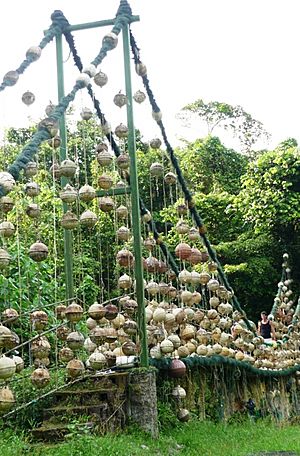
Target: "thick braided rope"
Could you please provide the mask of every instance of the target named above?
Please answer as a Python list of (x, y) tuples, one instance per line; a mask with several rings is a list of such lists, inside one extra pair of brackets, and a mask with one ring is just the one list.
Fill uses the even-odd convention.
[[(188, 188), (181, 170), (177, 158), (171, 145), (168, 140), (165, 128), (161, 119), (157, 123), (161, 131), (162, 136), (168, 153), (173, 166), (175, 170), (180, 184), (189, 208), (189, 210), (194, 220), (209, 254), (211, 258), (217, 265), (219, 274), (224, 284), (228, 290), (233, 291), (218, 259), (215, 251), (212, 247), (205, 233), (205, 229), (204, 224), (197, 210), (191, 193)], [(148, 77), (146, 76), (142, 76), (143, 84), (146, 90), (153, 112), (160, 112), (160, 109), (151, 90)], [(141, 63), (140, 56), (140, 51), (137, 45), (131, 30), (130, 31), (130, 42), (135, 64)], [(232, 296), (233, 303), (235, 308), (241, 312), (248, 329), (253, 330), (239, 303), (235, 295)]]
[[(200, 356), (194, 355), (196, 356), (190, 356), (181, 359), (190, 370), (199, 366), (207, 367), (220, 365), (234, 367), (245, 370), (250, 374), (260, 377), (281, 377), (293, 375), (300, 369), (300, 365), (298, 364), (292, 367), (286, 369), (278, 370), (264, 369), (260, 369), (247, 362), (239, 361), (232, 358), (216, 355), (210, 357)], [(150, 364), (158, 369), (167, 371), (170, 367), (172, 360), (171, 358), (164, 358), (159, 360), (155, 359), (149, 359)]]
[[(55, 21), (55, 17), (53, 21), (49, 28), (46, 32), (44, 37), (38, 45), (38, 47), (42, 50), (45, 48), (47, 44), (51, 42), (55, 36), (56, 36), (63, 31), (64, 24), (59, 21)], [(20, 75), (24, 73), (26, 69), (30, 66), (30, 64), (36, 61), (33, 57), (29, 55), (30, 56), (26, 57), (20, 65), (15, 71)], [(3, 81), (0, 86), (0, 91), (2, 91), (7, 87), (11, 86), (8, 81)], [(52, 16), (56, 13), (55, 11)]]
[[(34, 157), (41, 143), (51, 137), (50, 133), (42, 126), (33, 136), (31, 140), (22, 150), (12, 165), (9, 166), (8, 171), (13, 175), (16, 180), (18, 180), (21, 170), (25, 168), (26, 164)], [(85, 87), (84, 81), (77, 81), (70, 93), (61, 99), (51, 114), (50, 120), (58, 122), (57, 121), (62, 117), (69, 105), (74, 99), (79, 90)], [(124, 5), (124, 1), (121, 1), (121, 4), (116, 16), (116, 21), (112, 30), (116, 35), (119, 34), (124, 24), (128, 24), (130, 17), (128, 14), (128, 8)], [(61, 11), (55, 11), (50, 18), (54, 21), (53, 28), (56, 27), (56, 34), (58, 29), (60, 34), (69, 24)], [(110, 49), (108, 44), (106, 42), (102, 44), (100, 51), (92, 63), (96, 66), (100, 64)], [(0, 196), (4, 195), (3, 188), (0, 188)], [(119, 16), (123, 11), (125, 12), (124, 16)]]

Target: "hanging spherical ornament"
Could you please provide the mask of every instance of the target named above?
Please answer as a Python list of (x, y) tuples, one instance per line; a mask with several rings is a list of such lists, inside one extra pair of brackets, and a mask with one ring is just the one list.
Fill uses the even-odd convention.
[(91, 83), (91, 79), (89, 75), (85, 73), (81, 73), (76, 79), (76, 85), (77, 83), (80, 87), (81, 88), (86, 87)]
[(96, 157), (98, 162), (100, 166), (105, 167), (107, 167), (111, 165), (113, 161), (114, 157), (114, 156), (112, 152), (107, 150), (103, 150), (103, 151), (98, 152)]
[(116, 256), (116, 259), (119, 265), (123, 267), (131, 267), (133, 264), (133, 255), (130, 251), (126, 249), (123, 249), (119, 251)]
[(115, 130), (115, 134), (119, 137), (117, 138), (126, 138), (128, 135), (128, 127), (122, 123), (118, 125)]
[(169, 369), (169, 375), (174, 378), (180, 378), (185, 376), (186, 372), (186, 365), (180, 360), (176, 358), (172, 360)]
[(175, 174), (171, 172), (169, 172), (164, 176), (164, 180), (167, 185), (172, 185), (176, 184), (177, 180), (177, 178)]
[(206, 285), (209, 281), (211, 277), (207, 272), (201, 272), (200, 275), (200, 281), (201, 285)]
[(111, 188), (113, 184), (113, 180), (111, 176), (106, 174), (102, 174), (98, 179), (98, 183), (99, 187), (105, 190), (107, 190)]
[(71, 230), (77, 228), (77, 227), (79, 223), (77, 216), (72, 212), (69, 209), (63, 216), (60, 223), (63, 228), (67, 230)]
[(100, 351), (96, 349), (90, 356), (89, 359), (88, 357), (90, 367), (94, 370), (99, 370), (103, 369), (106, 365), (106, 357)]
[(114, 208), (114, 202), (112, 198), (110, 197), (102, 197), (100, 198), (99, 199), (99, 208), (104, 212), (111, 212)]
[(31, 375), (31, 381), (33, 385), (37, 388), (42, 388), (48, 385), (50, 381), (50, 376), (49, 372), (46, 368), (40, 367), (33, 371), (33, 373)]
[(10, 411), (8, 410), (12, 409), (15, 403), (15, 399), (13, 393), (9, 387), (7, 386), (0, 388), (0, 413), (4, 413)]
[(147, 75), (147, 69), (146, 64), (145, 66), (142, 62), (135, 64), (135, 69), (137, 74), (142, 77)]
[(178, 278), (178, 280), (183, 284), (190, 283), (191, 281), (191, 274), (188, 270), (184, 269), (179, 273)]
[(0, 210), (1, 210), (5, 213), (6, 213), (10, 212), (13, 208), (14, 207), (14, 203), (13, 199), (8, 196), (2, 196), (0, 200)]
[(115, 305), (111, 303), (109, 303), (104, 307), (105, 309), (105, 318), (110, 321), (114, 320), (117, 317), (118, 313), (118, 307)]
[(150, 238), (145, 239), (143, 245), (144, 243), (144, 247), (149, 251), (153, 251), (153, 250), (156, 245), (156, 241), (155, 239), (151, 237), (152, 238), (148, 237)]
[(20, 373), (24, 368), (24, 360), (19, 356), (13, 355), (12, 358), (16, 366), (16, 373)]
[(200, 251), (196, 248), (192, 248), (191, 251), (191, 253), (187, 260), (187, 261), (193, 265), (195, 265), (201, 263), (202, 259), (202, 255)]
[(26, 207), (25, 211), (28, 216), (29, 217), (35, 219), (33, 218), (37, 218), (40, 216), (41, 212), (39, 205), (34, 203), (31, 203)]
[(200, 239), (200, 234), (198, 230), (196, 228), (192, 227), (189, 231), (189, 235), (188, 236), (191, 241), (196, 241)]
[(61, 175), (65, 177), (70, 178), (74, 177), (75, 174), (77, 169), (77, 165), (71, 160), (67, 159), (65, 160), (63, 160), (60, 165)]
[(153, 273), (157, 272), (158, 268), (158, 262), (157, 258), (156, 258), (152, 256), (150, 257), (148, 257), (145, 262), (145, 268), (148, 272)]
[(54, 105), (50, 100), (49, 105), (48, 104), (45, 109), (45, 113), (49, 118), (51, 115), (54, 111), (56, 107), (56, 105)]
[(97, 321), (100, 320), (106, 316), (106, 312), (107, 312), (106, 308), (102, 305), (96, 302), (90, 306), (88, 310), (88, 313), (91, 318)]
[(76, 201), (77, 199), (78, 194), (76, 189), (69, 184), (66, 184), (66, 185), (61, 191), (59, 195), (61, 200), (66, 203), (69, 204), (70, 204)]
[(33, 357), (36, 358), (41, 358), (39, 359), (45, 358), (49, 355), (51, 348), (51, 347), (48, 340), (45, 336), (41, 336), (37, 339), (34, 339), (31, 344), (30, 347), (31, 352)]
[(35, 95), (32, 92), (28, 91), (22, 95), (22, 101), (25, 105), (29, 106), (34, 103), (35, 99)]
[(8, 252), (4, 249), (0, 248), (0, 270), (2, 270), (6, 268), (9, 265), (11, 258)]
[(201, 253), (202, 257), (202, 263), (204, 263), (208, 261), (209, 259), (209, 255), (206, 251), (202, 251)]
[(80, 217), (80, 224), (89, 228), (91, 228), (95, 226), (98, 220), (98, 219), (97, 215), (93, 212), (89, 210), (87, 210), (83, 212)]
[(57, 328), (56, 333), (58, 339), (63, 341), (67, 341), (66, 340), (71, 331), (67, 326), (61, 326)]
[(83, 347), (84, 343), (84, 338), (83, 334), (77, 331), (72, 331), (74, 332), (69, 333), (66, 340), (68, 347), (72, 349), (73, 350), (78, 350)]
[(48, 323), (48, 316), (45, 312), (41, 310), (39, 310), (32, 312), (30, 315), (30, 320), (33, 330), (41, 331), (45, 329)]
[(65, 315), (67, 320), (73, 323), (75, 323), (81, 320), (83, 316), (83, 308), (78, 304), (74, 301), (72, 303), (68, 305), (65, 311)]
[(153, 149), (158, 149), (160, 148), (162, 143), (160, 139), (159, 138), (155, 138), (150, 141), (150, 147)]
[(16, 84), (19, 78), (19, 73), (16, 71), (13, 70), (6, 73), (3, 78), (3, 82), (8, 86), (12, 86)]
[(184, 203), (182, 203), (177, 205), (177, 211), (179, 215), (186, 215), (187, 213), (187, 205)]
[(10, 378), (15, 374), (16, 370), (16, 366), (13, 360), (14, 359), (9, 358), (4, 355), (0, 357), (0, 379), (2, 380), (6, 380)]
[(157, 162), (154, 162), (150, 167), (150, 174), (155, 177), (159, 177), (163, 175), (164, 169), (162, 164)]
[(85, 107), (86, 108), (83, 108), (80, 114), (80, 115), (82, 119), (82, 120), (86, 121), (90, 120), (93, 116), (93, 112), (89, 108)]
[(208, 268), (209, 272), (213, 272), (213, 273), (217, 272), (218, 268), (218, 267), (217, 263), (216, 263), (212, 261), (208, 263)]
[(118, 284), (119, 288), (127, 290), (131, 288), (132, 286), (132, 281), (131, 277), (126, 274), (125, 274), (119, 277)]
[(101, 87), (102, 87), (107, 84), (108, 80), (108, 78), (106, 74), (104, 72), (100, 71), (98, 72), (100, 73), (95, 74), (94, 79), (95, 84)]
[(12, 331), (4, 325), (0, 324), (0, 348), (7, 347), (7, 346), (10, 342), (12, 338)]
[(61, 170), (60, 165), (56, 162), (50, 167), (49, 171), (53, 179), (57, 179), (61, 177)]
[(160, 111), (152, 111), (152, 115), (153, 119), (157, 122), (160, 122), (162, 118), (162, 112)]
[(31, 246), (29, 250), (29, 255), (31, 259), (37, 262), (40, 262), (46, 259), (48, 255), (48, 250), (47, 246), (43, 243), (39, 241), (38, 241), (31, 245)]
[(200, 273), (199, 273), (195, 271), (191, 271), (191, 279), (190, 281), (192, 285), (198, 285), (200, 282)]
[(154, 296), (158, 294), (159, 292), (159, 288), (158, 283), (154, 281), (149, 281), (145, 288), (149, 295)]
[(167, 339), (166, 339), (161, 342), (160, 346), (162, 353), (172, 353), (174, 350), (174, 346), (171, 340)]
[(64, 363), (68, 362), (74, 358), (74, 354), (72, 350), (68, 347), (63, 347), (59, 352), (59, 359)]
[(36, 162), (28, 162), (25, 167), (24, 172), (26, 177), (31, 177), (37, 174), (38, 170), (38, 166)]
[(191, 248), (188, 244), (184, 243), (180, 243), (176, 246), (175, 250), (175, 254), (179, 259), (184, 260), (188, 259), (191, 254)]
[(102, 143), (97, 144), (96, 149), (96, 153), (106, 151), (108, 150), (108, 147), (106, 143), (102, 142)]
[(87, 184), (86, 184), (79, 189), (79, 193), (78, 193), (80, 201), (88, 202), (92, 201), (96, 196), (96, 192), (94, 188), (91, 186)]
[(130, 236), (130, 231), (127, 227), (123, 226), (121, 226), (117, 231), (116, 235), (117, 235), (118, 240), (127, 241), (129, 240)]
[(27, 195), (31, 197), (35, 197), (39, 195), (40, 191), (40, 189), (39, 185), (35, 182), (27, 182), (25, 186), (24, 190)]
[(180, 400), (185, 398), (186, 396), (186, 390), (179, 385), (172, 390), (172, 395), (176, 400)]
[(123, 153), (122, 153), (117, 157), (116, 162), (118, 167), (123, 170), (125, 169), (125, 170), (129, 168), (130, 163), (130, 159), (129, 154)]
[(38, 46), (31, 46), (26, 52), (26, 59), (30, 60), (32, 62), (36, 61), (40, 58), (42, 51), (42, 49)]
[(145, 223), (147, 223), (151, 221), (152, 217), (151, 213), (147, 210), (145, 210), (147, 211), (142, 214), (142, 221)]
[(2, 312), (2, 316), (4, 323), (8, 326), (9, 326), (16, 322), (18, 320), (19, 316), (18, 312), (15, 309), (11, 308), (7, 308)]
[(195, 291), (192, 293), (191, 300), (191, 304), (195, 304), (196, 305), (200, 303), (202, 299), (202, 297), (200, 293)]
[(48, 117), (44, 119), (38, 124), (38, 128), (41, 130), (45, 130), (49, 133), (52, 138), (56, 136), (58, 132), (58, 122), (54, 119), (50, 117)]
[(126, 95), (121, 93), (121, 90), (119, 93), (115, 95), (113, 101), (115, 105), (121, 108), (127, 104), (127, 97)]
[(141, 103), (145, 101), (146, 97), (145, 93), (139, 90), (133, 95), (133, 98), (136, 102), (140, 104)]
[(82, 69), (82, 73), (88, 74), (88, 76), (93, 77), (96, 75), (96, 70), (97, 72), (96, 66), (92, 64), (90, 64)]
[(104, 36), (102, 41), (102, 45), (104, 45), (110, 50), (115, 49), (118, 43), (118, 37), (115, 33), (111, 32)]
[(220, 282), (219, 284), (218, 280), (214, 279), (210, 279), (208, 283), (207, 284), (208, 289), (213, 292), (218, 290), (220, 286)]
[(84, 374), (85, 368), (83, 363), (81, 360), (77, 359), (73, 358), (75, 359), (70, 360), (67, 365), (66, 368), (68, 377), (73, 378), (77, 378)]
[(14, 188), (15, 184), (15, 180), (14, 178), (10, 173), (6, 172), (0, 172), (0, 185), (5, 193), (8, 193)]
[(62, 304), (60, 304), (55, 307), (55, 314), (57, 319), (62, 321), (63, 320), (65, 319), (65, 314), (66, 306)]
[(169, 286), (168, 295), (169, 298), (171, 299), (175, 299), (177, 296), (177, 289), (175, 287), (171, 286)]
[(14, 225), (10, 222), (8, 221), (4, 221), (0, 223), (0, 236), (5, 237), (3, 238), (8, 238), (14, 235), (15, 231)]
[(122, 206), (117, 207), (116, 212), (116, 214), (117, 218), (122, 219), (127, 219), (128, 215), (128, 210), (126, 206), (120, 205)]
[(176, 225), (176, 230), (178, 234), (185, 234), (189, 232), (189, 226), (184, 220), (180, 220)]

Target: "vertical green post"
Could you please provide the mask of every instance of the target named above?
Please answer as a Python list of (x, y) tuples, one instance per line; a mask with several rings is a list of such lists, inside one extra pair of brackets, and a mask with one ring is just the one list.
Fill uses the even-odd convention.
[(139, 194), (136, 157), (135, 133), (133, 117), (131, 76), (130, 63), (129, 30), (128, 25), (124, 25), (122, 30), (123, 34), (123, 44), (124, 62), (125, 78), (127, 102), (128, 141), (128, 149), (130, 157), (130, 178), (132, 210), (132, 225), (134, 241), (135, 272), (136, 286), (136, 292), (138, 307), (138, 325), (141, 344), (141, 367), (149, 367), (148, 352), (144, 296), (144, 284), (142, 260), (141, 233)]
[[(71, 300), (74, 296), (73, 275), (73, 260), (72, 253), (73, 249), (72, 242), (72, 233), (68, 230), (64, 230), (64, 260), (66, 283), (66, 298)], [(58, 102), (65, 96), (64, 89), (64, 79), (63, 58), (62, 35), (60, 34), (56, 36), (56, 50), (57, 72), (58, 96)], [(59, 125), (61, 142), (60, 147), (60, 160), (62, 161), (66, 158), (67, 142), (67, 135), (66, 131), (65, 114), (60, 119)], [(68, 179), (62, 176), (61, 181), (62, 188), (68, 183)], [(65, 213), (67, 210), (67, 206), (64, 202), (63, 207)]]

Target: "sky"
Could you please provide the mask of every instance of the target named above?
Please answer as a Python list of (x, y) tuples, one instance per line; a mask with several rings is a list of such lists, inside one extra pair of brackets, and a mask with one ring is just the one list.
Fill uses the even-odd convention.
[[(288, 137), (295, 137), (300, 142), (299, 32), (300, 0), (184, 0), (131, 0), (132, 13), (140, 16), (140, 22), (132, 24), (132, 29), (140, 49), (142, 61), (147, 65), (150, 84), (163, 114), (163, 118), (170, 140), (177, 146), (181, 137), (191, 140), (206, 134), (205, 128), (195, 121), (190, 129), (182, 126), (176, 115), (183, 106), (200, 98), (206, 101), (220, 101), (241, 106), (255, 118), (261, 121), (272, 136), (268, 146), (272, 147)], [(0, 19), (0, 40), (1, 44), (0, 79), (7, 71), (17, 68), (23, 59), (28, 48), (39, 43), (43, 35), (43, 31), (49, 27), (51, 13), (56, 9), (61, 9), (71, 24), (114, 18), (120, 0), (86, 0), (82, 2), (71, 0), (16, 0), (12, 2), (3, 2)], [(44, 109), (50, 100), (56, 104), (56, 80), (55, 47), (53, 41), (45, 48), (40, 59), (31, 65), (15, 85), (0, 93), (0, 130), (9, 126), (20, 127), (44, 117)], [(122, 55), (122, 46), (121, 41), (116, 50), (110, 52), (99, 68), (108, 75), (109, 83), (104, 88), (94, 87), (96, 95), (104, 112), (114, 128), (121, 122), (126, 122), (126, 111), (113, 105), (114, 94), (125, 90)], [(76, 45), (84, 65), (88, 65), (98, 52), (104, 34), (109, 31), (109, 27), (74, 33)], [(147, 140), (159, 135), (158, 127), (152, 119), (150, 104), (134, 105), (135, 123)], [(78, 74), (65, 47), (65, 92), (70, 92)], [(82, 90), (74, 102), (75, 118), (83, 107), (92, 105)], [(36, 102), (28, 108), (20, 99), (27, 89), (36, 95)], [(133, 69), (133, 91), (143, 90), (141, 79), (136, 76)]]

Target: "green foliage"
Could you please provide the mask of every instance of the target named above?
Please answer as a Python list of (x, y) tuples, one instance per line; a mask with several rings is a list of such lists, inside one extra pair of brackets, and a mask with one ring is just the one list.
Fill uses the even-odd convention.
[(236, 240), (229, 242), (221, 242), (216, 246), (216, 250), (231, 284), (250, 319), (257, 320), (260, 313), (263, 309), (270, 309), (273, 301), (276, 290), (276, 285), (279, 279), (282, 253), (281, 246), (278, 244), (277, 239), (269, 234), (263, 234), (257, 235), (250, 231), (239, 236)]
[(238, 138), (243, 148), (246, 152), (250, 153), (252, 146), (256, 143), (259, 138), (268, 137), (268, 135), (261, 122), (255, 119), (240, 106), (238, 105), (234, 106), (223, 102), (213, 101), (206, 103), (201, 99), (199, 99), (194, 102), (185, 106), (182, 111), (189, 114), (196, 115), (203, 121), (205, 121), (208, 129), (208, 134), (211, 134), (216, 127), (220, 127), (233, 132), (234, 136)]
[(297, 229), (300, 217), (300, 190), (299, 186), (300, 178), (300, 154), (299, 150), (295, 148), (289, 149), (279, 149), (262, 154), (256, 162), (250, 164), (247, 172), (242, 179), (243, 188), (237, 199), (237, 207), (241, 210), (246, 221), (254, 225), (256, 230), (264, 231), (267, 228), (275, 228), (279, 233), (283, 233), (287, 228)]
[(240, 179), (245, 171), (248, 162), (247, 158), (231, 149), (227, 149), (220, 141), (220, 139), (214, 136), (208, 136), (207, 138), (197, 140), (183, 149), (177, 151), (180, 161), (180, 165), (187, 181), (192, 191), (200, 191), (204, 193), (208, 193), (214, 191), (226, 191), (230, 193), (238, 193), (240, 189)]
[(1, 433), (0, 444), (0, 454), (7, 456), (19, 456), (29, 454), (33, 456), (89, 456), (99, 454), (105, 454), (109, 456), (120, 456), (154, 454), (165, 456), (173, 455), (194, 456), (201, 454), (207, 456), (215, 456), (221, 454), (225, 456), (241, 456), (261, 452), (281, 451), (300, 452), (299, 433), (300, 427), (284, 425), (279, 427), (267, 420), (260, 420), (255, 423), (248, 421), (241, 423), (234, 423), (229, 425), (218, 423), (193, 421), (183, 424), (180, 429), (176, 427), (162, 433), (158, 439), (152, 439), (141, 431), (137, 431), (122, 435), (110, 434), (103, 437), (95, 436), (77, 435), (66, 442), (51, 444), (33, 444), (28, 440), (28, 436), (17, 434), (9, 428)]

